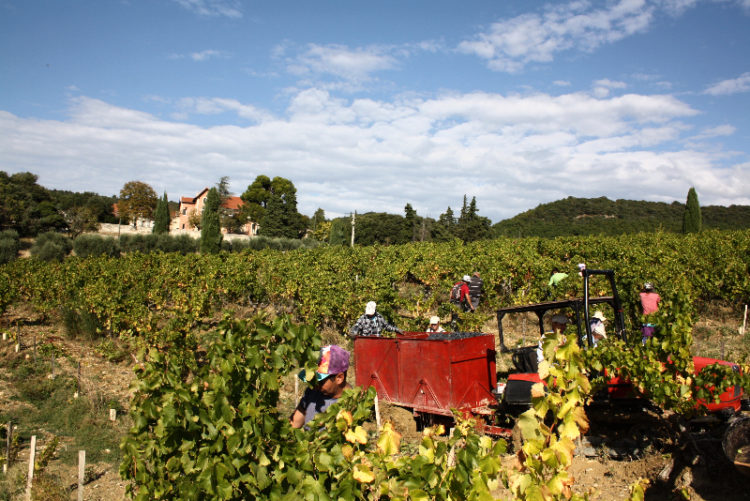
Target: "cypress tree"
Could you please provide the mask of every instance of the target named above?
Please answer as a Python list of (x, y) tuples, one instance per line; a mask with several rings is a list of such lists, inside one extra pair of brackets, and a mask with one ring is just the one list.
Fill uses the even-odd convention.
[(689, 233), (700, 232), (702, 228), (702, 220), (701, 211), (696, 191), (692, 186), (688, 192), (685, 210), (683, 214), (683, 233)]
[(158, 201), (154, 218), (154, 225), (152, 231), (155, 234), (164, 234), (169, 232), (169, 211), (167, 195), (165, 191), (162, 199)]
[(220, 217), (219, 210), (221, 201), (217, 188), (211, 188), (207, 195), (201, 219), (201, 234), (200, 247), (201, 253), (218, 253), (221, 247), (222, 238), (220, 223)]

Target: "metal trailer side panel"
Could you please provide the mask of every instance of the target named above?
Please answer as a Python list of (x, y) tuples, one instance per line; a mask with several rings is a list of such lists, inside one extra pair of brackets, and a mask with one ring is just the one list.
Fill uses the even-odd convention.
[(495, 401), (492, 392), (496, 384), (496, 369), (494, 343), (494, 335), (479, 335), (467, 338), (444, 340), (426, 339), (425, 333), (409, 333), (393, 338), (371, 337), (355, 338), (356, 384), (360, 386), (375, 386), (381, 399), (422, 412), (446, 415), (452, 415), (451, 408), (470, 409), (485, 406)]

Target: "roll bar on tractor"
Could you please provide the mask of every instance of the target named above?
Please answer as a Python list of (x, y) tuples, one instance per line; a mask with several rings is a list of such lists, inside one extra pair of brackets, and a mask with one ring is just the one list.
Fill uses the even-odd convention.
[[(585, 339), (588, 346), (594, 346), (590, 323), (590, 306), (603, 303), (611, 306), (614, 313), (614, 335), (627, 342), (627, 334), (625, 330), (623, 310), (615, 282), (613, 270), (583, 269), (581, 273), (583, 279), (584, 291), (583, 298), (575, 298), (501, 308), (497, 309), (497, 315), (500, 351), (506, 353), (512, 351), (504, 344), (504, 334), (502, 321), (505, 315), (510, 313), (533, 312), (537, 315), (539, 326), (540, 336), (544, 336), (544, 327), (543, 318), (547, 311), (570, 308), (574, 311), (578, 335), (580, 340)], [(612, 290), (612, 296), (606, 296), (590, 297), (590, 289), (589, 285), (590, 277), (600, 275), (606, 277)]]

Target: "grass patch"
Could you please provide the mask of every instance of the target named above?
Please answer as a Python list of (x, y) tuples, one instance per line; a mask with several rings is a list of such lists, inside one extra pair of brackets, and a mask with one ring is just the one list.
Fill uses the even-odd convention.
[[(119, 442), (128, 426), (129, 418), (123, 414), (121, 405), (117, 399), (101, 393), (93, 393), (75, 398), (76, 382), (73, 377), (62, 374), (51, 375), (49, 362), (25, 360), (22, 356), (4, 360), (9, 371), (15, 392), (14, 401), (21, 403), (0, 414), (0, 422), (12, 421), (18, 425), (18, 435), (21, 441), (28, 442), (31, 435), (44, 436), (49, 434), (72, 439), (72, 445), (61, 450), (59, 456), (65, 464), (76, 464), (78, 450), (85, 450), (90, 461), (118, 462), (120, 458)], [(112, 408), (117, 410), (120, 417), (116, 422), (109, 421), (109, 412)]]

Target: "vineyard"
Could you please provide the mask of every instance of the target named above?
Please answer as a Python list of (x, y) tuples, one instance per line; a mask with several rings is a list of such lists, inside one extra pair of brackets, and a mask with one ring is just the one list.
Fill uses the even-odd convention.
[[(121, 472), (134, 499), (494, 499), (498, 494), (517, 499), (587, 499), (568, 472), (577, 438), (589, 428), (584, 406), (600, 381), (589, 379), (586, 367), (611, 372), (627, 365), (628, 375), (659, 407), (687, 418), (694, 412), (691, 397), (710, 399), (712, 387), (736, 383), (750, 390), (747, 366), (743, 375), (715, 369), (697, 377), (692, 374), (693, 325), (699, 305), (711, 302), (738, 307), (750, 300), (750, 232), (711, 232), (685, 236), (661, 233), (608, 237), (503, 239), (480, 242), (361, 247), (324, 247), (283, 252), (268, 250), (219, 255), (131, 254), (118, 258), (69, 258), (57, 264), (25, 259), (0, 267), (0, 313), (23, 304), (45, 318), (59, 318), (71, 335), (123, 340), (137, 352), (135, 399), (129, 405), (133, 426), (123, 441)], [(427, 429), (416, 451), (401, 443), (400, 433), (387, 423), (379, 430), (372, 427), (374, 394), (351, 390), (309, 430), (292, 430), (279, 410), (279, 390), (290, 373), (314, 363), (323, 332), (327, 342), (339, 341), (370, 300), (377, 301), (379, 310), (404, 330), (423, 330), (430, 315), (449, 315), (449, 287), (462, 275), (479, 270), (484, 281), (484, 298), (478, 314), (459, 314), (460, 330), (476, 331), (489, 323), (497, 307), (541, 301), (550, 293), (547, 283), (554, 267), (575, 276), (578, 262), (594, 269), (614, 269), (631, 331), (640, 323), (637, 295), (644, 280), (654, 282), (664, 300), (656, 321), (663, 337), (647, 346), (613, 340), (592, 351), (582, 352), (572, 336), (548, 340), (540, 374), (552, 391), (536, 391), (533, 407), (518, 419), (524, 440), (515, 469), (502, 464), (506, 443), (475, 434), (471, 422), (459, 419), (451, 435), (438, 428)], [(581, 282), (570, 278), (558, 295), (581, 296)], [(639, 482), (632, 486), (631, 499), (643, 499), (648, 485)], [(263, 314), (240, 320), (232, 312), (241, 309)], [(749, 353), (738, 353), (741, 364), (750, 362)], [(2, 327), (13, 335), (14, 328), (6, 322)]]

